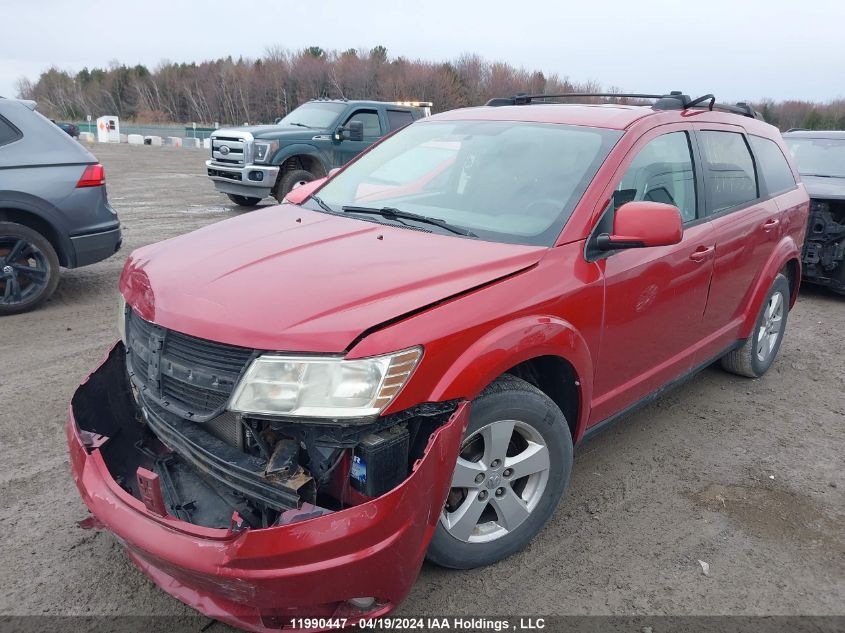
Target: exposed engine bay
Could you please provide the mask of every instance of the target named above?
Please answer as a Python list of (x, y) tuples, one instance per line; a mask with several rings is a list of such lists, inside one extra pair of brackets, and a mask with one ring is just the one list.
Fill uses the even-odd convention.
[(811, 202), (810, 214), (803, 255), (803, 275), (805, 280), (826, 285), (839, 292), (845, 292), (845, 200), (826, 200), (813, 198)]
[[(183, 353), (188, 347), (157, 346), (158, 359), (148, 356), (145, 363), (134, 342), (138, 337), (138, 327), (129, 338), (129, 353), (122, 344), (116, 345), (105, 362), (77, 392), (71, 405), (84, 443), (90, 452), (98, 448), (114, 480), (157, 515), (169, 515), (196, 525), (217, 528), (262, 528), (298, 522), (362, 503), (388, 492), (407, 478), (416, 460), (422, 457), (432, 432), (449, 419), (458, 402), (424, 404), (393, 415), (365, 419), (308, 421), (270, 417), (250, 417), (224, 410), (226, 398), (216, 401), (211, 396), (178, 384), (180, 372), (198, 382), (221, 387), (226, 369), (215, 359), (226, 358), (226, 353), (202, 354), (197, 344), (221, 345), (192, 338), (193, 356)], [(173, 338), (185, 344), (185, 335)]]

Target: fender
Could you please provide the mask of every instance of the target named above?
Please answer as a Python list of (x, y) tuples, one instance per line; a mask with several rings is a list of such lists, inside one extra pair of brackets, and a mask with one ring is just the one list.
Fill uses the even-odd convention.
[(23, 212), (36, 217), (50, 226), (56, 239), (57, 253), (61, 265), (68, 266), (75, 264), (75, 252), (69, 237), (69, 229), (64, 221), (61, 212), (48, 202), (42, 199), (27, 193), (3, 189), (0, 193), (0, 218), (3, 214), (3, 210), (10, 210)]
[[(739, 338), (744, 339), (750, 337), (752, 332), (764, 299), (778, 273), (783, 269), (790, 260), (796, 260), (798, 267), (796, 283), (800, 283), (801, 270), (800, 265), (800, 250), (791, 236), (784, 236), (773, 250), (762, 271), (750, 295), (750, 299), (743, 324), (739, 331)], [(796, 296), (790, 297), (790, 307), (793, 306), (797, 297), (797, 292)]]
[(322, 152), (316, 146), (306, 143), (295, 143), (295, 144), (283, 146), (273, 157), (272, 164), (276, 166), (280, 166), (288, 159), (295, 156), (304, 155), (310, 156), (318, 161), (322, 167), (326, 175), (330, 168), (329, 162)]
[(587, 421), (592, 393), (593, 362), (587, 343), (579, 332), (568, 322), (557, 317), (546, 315), (534, 315), (520, 317), (502, 324), (489, 331), (465, 349), (451, 364), (442, 375), (427, 397), (429, 401), (443, 401), (461, 398), (472, 399), (498, 377), (519, 363), (542, 356), (557, 356), (569, 362), (574, 368), (579, 388), (579, 418), (576, 422), (574, 442), (582, 435)]

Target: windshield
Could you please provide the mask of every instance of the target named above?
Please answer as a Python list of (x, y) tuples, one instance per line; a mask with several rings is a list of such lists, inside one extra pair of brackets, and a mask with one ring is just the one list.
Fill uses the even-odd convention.
[(845, 139), (813, 138), (785, 138), (786, 143), (794, 157), (801, 175), (845, 178)]
[[(598, 168), (622, 133), (618, 131), (586, 127), (504, 121), (421, 121), (408, 127), (366, 153), (331, 180), (319, 192), (320, 201), (339, 212), (344, 206), (362, 206), (378, 209), (388, 207), (437, 219), (467, 230), (485, 240), (532, 245), (552, 245)], [(369, 220), (384, 220), (373, 216)]]
[(320, 129), (327, 129), (346, 108), (346, 104), (329, 102), (308, 102), (298, 107), (282, 119), (278, 121), (278, 125), (282, 125)]

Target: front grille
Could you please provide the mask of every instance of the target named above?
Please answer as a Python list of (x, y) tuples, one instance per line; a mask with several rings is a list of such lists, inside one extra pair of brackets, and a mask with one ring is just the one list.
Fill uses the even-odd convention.
[(252, 137), (249, 133), (242, 135), (235, 132), (229, 132), (224, 135), (211, 135), (211, 155), (214, 162), (225, 165), (235, 165), (240, 166), (247, 162), (247, 155)]
[(241, 374), (254, 355), (254, 350), (215, 342), (187, 335), (147, 322), (130, 309), (127, 319), (127, 367), (133, 382), (145, 398), (150, 398), (158, 405), (183, 417), (200, 421), (208, 420), (222, 412)]

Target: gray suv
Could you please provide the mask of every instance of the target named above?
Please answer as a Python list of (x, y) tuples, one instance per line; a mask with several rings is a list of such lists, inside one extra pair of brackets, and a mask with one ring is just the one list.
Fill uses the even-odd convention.
[(107, 200), (104, 170), (95, 157), (77, 142), (35, 110), (35, 102), (0, 98), (0, 316), (31, 310), (49, 298), (59, 283), (59, 267), (76, 268), (100, 261), (114, 254), (120, 247), (122, 241), (119, 219)]

